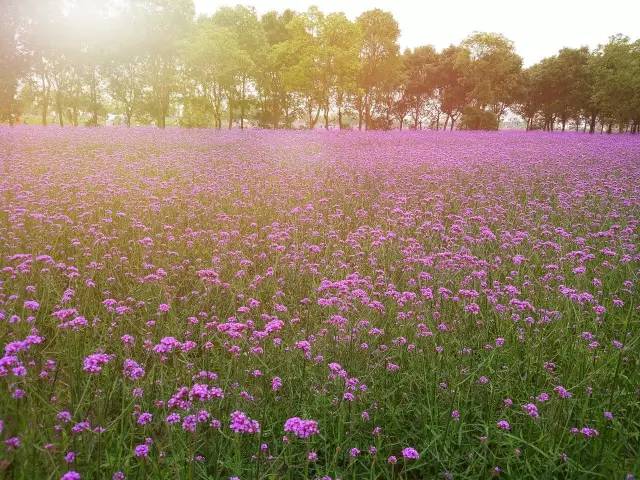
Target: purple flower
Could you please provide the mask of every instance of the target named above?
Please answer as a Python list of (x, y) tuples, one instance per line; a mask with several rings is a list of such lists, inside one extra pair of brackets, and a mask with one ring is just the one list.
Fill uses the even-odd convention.
[(135, 456), (139, 458), (144, 458), (148, 457), (150, 450), (148, 445), (146, 444), (140, 444), (135, 447), (134, 452)]
[(298, 417), (292, 417), (287, 420), (284, 425), (284, 431), (288, 433), (293, 433), (299, 438), (308, 438), (311, 436), (319, 433), (318, 424), (315, 420), (302, 419)]
[(537, 418), (539, 416), (538, 409), (536, 405), (532, 403), (529, 403), (522, 406), (523, 409), (529, 416), (533, 418)]
[(409, 459), (416, 460), (420, 458), (420, 455), (418, 451), (411, 447), (407, 447), (402, 450), (402, 454), (405, 459)]
[(236, 410), (230, 414), (230, 428), (236, 433), (244, 433), (251, 434), (260, 432), (260, 427), (259, 423), (255, 420), (250, 419), (244, 412)]
[(137, 421), (138, 425), (145, 425), (151, 422), (153, 418), (152, 414), (148, 412), (142, 412), (138, 417)]
[(60, 480), (80, 480), (81, 476), (78, 472), (74, 471), (69, 471), (67, 472), (61, 476)]
[(103, 366), (109, 362), (114, 356), (103, 353), (95, 353), (85, 357), (83, 364), (83, 370), (91, 374), (95, 374), (101, 372)]
[(560, 385), (559, 385), (554, 388), (554, 392), (556, 392), (559, 397), (564, 399), (571, 398), (572, 396), (571, 392), (570, 392)]
[(505, 420), (501, 420), (497, 422), (497, 426), (499, 429), (506, 430), (510, 430), (511, 428), (509, 422)]

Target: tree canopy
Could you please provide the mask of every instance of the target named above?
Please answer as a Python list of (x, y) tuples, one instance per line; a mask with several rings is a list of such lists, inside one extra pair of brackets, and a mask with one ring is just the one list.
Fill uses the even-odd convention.
[(169, 123), (190, 127), (335, 128), (386, 129), (394, 128), (497, 129), (507, 114), (521, 116), (527, 129), (605, 131), (637, 132), (640, 127), (640, 42), (618, 34), (597, 48), (565, 48), (525, 69), (512, 41), (497, 33), (474, 32), (461, 42), (438, 51), (430, 44), (400, 52), (400, 27), (391, 13), (374, 8), (351, 20), (342, 13), (325, 14), (315, 6), (303, 12), (289, 10), (258, 15), (250, 6), (222, 7), (211, 15), (196, 17), (193, 0), (5, 0), (0, 6), (0, 121), (15, 123), (29, 118), (31, 122), (95, 126), (116, 120), (126, 125), (153, 123), (162, 129)]

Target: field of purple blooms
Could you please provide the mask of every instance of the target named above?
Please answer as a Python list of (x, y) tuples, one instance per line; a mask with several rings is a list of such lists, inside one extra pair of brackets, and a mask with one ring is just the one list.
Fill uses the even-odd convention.
[(346, 133), (332, 132), (3, 128), (0, 132), (0, 473), (2, 479), (322, 479), (633, 478), (640, 470), (640, 137), (621, 135), (431, 132)]

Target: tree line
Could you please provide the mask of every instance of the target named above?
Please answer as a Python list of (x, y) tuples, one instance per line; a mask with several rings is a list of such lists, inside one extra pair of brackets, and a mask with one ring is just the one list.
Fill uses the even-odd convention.
[(618, 34), (596, 49), (566, 48), (526, 69), (512, 42), (500, 34), (476, 32), (460, 43), (438, 51), (430, 44), (401, 51), (398, 41), (401, 29), (391, 13), (376, 9), (366, 11), (352, 21), (342, 13), (325, 13), (314, 7), (306, 11), (268, 12), (259, 16), (253, 8), (240, 6), (219, 8), (213, 15), (196, 17), (192, 0), (4, 0), (0, 9), (0, 120), (14, 124), (34, 114), (44, 126), (50, 123), (96, 126), (105, 122), (107, 113), (116, 113), (125, 125), (153, 123), (163, 129), (169, 118), (186, 127), (341, 128), (376, 129), (404, 128), (421, 129), (497, 129), (508, 111), (522, 116), (527, 129), (637, 132), (640, 127), (640, 42)]

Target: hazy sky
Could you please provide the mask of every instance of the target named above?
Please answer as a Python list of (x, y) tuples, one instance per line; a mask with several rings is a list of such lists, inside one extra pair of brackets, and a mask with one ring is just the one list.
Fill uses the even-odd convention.
[(640, 37), (640, 0), (412, 0), (229, 0), (194, 0), (197, 13), (210, 13), (220, 6), (232, 6), (238, 4), (254, 6), (259, 14), (269, 10), (282, 10), (289, 8), (301, 11), (314, 4), (325, 12), (342, 11), (353, 19), (365, 10), (376, 8), (391, 11), (400, 25), (401, 33), (400, 41), (402, 48), (428, 44), (441, 48), (458, 42), (475, 30), (501, 33), (514, 41), (518, 52), (523, 56), (526, 66), (534, 63), (544, 57), (556, 53), (560, 47), (596, 46), (607, 41), (610, 35), (622, 33), (635, 39)]

